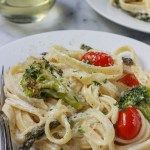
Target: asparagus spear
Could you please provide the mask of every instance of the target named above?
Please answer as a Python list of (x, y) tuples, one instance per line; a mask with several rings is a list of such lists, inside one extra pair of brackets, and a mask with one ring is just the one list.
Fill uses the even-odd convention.
[[(45, 123), (41, 124), (43, 125), (37, 126), (37, 127), (32, 129), (32, 131), (27, 133), (25, 136), (25, 141), (21, 147), (20, 146), (19, 150), (30, 150), (30, 149), (36, 140), (37, 140), (41, 139), (44, 135), (44, 129)], [(60, 123), (56, 121), (52, 122), (50, 125), (50, 129), (54, 129), (55, 128), (59, 125), (60, 125)]]

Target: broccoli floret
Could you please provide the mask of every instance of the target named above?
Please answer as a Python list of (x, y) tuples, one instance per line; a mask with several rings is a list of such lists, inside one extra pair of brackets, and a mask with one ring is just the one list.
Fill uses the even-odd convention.
[(138, 107), (141, 112), (142, 112), (145, 117), (146, 119), (147, 117), (147, 119), (150, 123), (150, 103), (141, 102), (137, 107)]
[(122, 95), (119, 102), (118, 102), (120, 110), (121, 109), (123, 109), (128, 107), (129, 106), (134, 106), (138, 108), (149, 121), (150, 121), (150, 89), (146, 87), (141, 85), (142, 86), (139, 86), (125, 92), (124, 91), (123, 97)]
[(69, 85), (68, 81), (64, 78), (62, 76), (62, 70), (57, 68), (57, 67), (50, 64), (49, 63), (49, 62), (44, 59), (39, 60), (41, 61), (38, 60), (32, 63), (25, 71), (20, 82), (24, 92), (26, 96), (34, 98), (39, 98), (46, 99), (52, 97), (52, 98), (61, 99), (73, 107), (77, 109), (83, 108), (82, 107), (83, 105), (81, 101), (81, 97), (78, 96), (69, 86)]
[(145, 98), (149, 97), (148, 96), (148, 92), (146, 88), (147, 87), (141, 86), (137, 87), (136, 87), (128, 91), (126, 91), (120, 99), (119, 103), (118, 101), (120, 108), (126, 108), (126, 107), (135, 105), (144, 100), (145, 102)]

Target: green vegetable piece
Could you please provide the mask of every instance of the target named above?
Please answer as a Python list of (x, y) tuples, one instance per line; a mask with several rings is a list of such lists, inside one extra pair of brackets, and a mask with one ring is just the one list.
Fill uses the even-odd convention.
[(140, 12), (138, 13), (131, 13), (132, 16), (138, 19), (146, 22), (150, 22), (150, 15), (148, 13)]
[[(25, 140), (22, 146), (18, 148), (20, 149), (18, 150), (29, 150), (32, 146), (36, 140), (40, 139), (44, 136), (45, 132), (44, 130), (45, 124), (44, 122), (42, 125), (38, 126), (35, 128), (34, 128), (29, 132), (25, 135)], [(53, 129), (60, 125), (61, 124), (57, 121), (54, 121), (50, 123), (50, 129)]]
[(85, 132), (83, 128), (84, 127), (79, 126), (78, 131), (79, 133), (84, 134)]
[(106, 79), (102, 82), (105, 84), (106, 84), (108, 80)]
[(133, 88), (133, 89), (126, 91), (120, 99), (120, 101), (118, 103), (120, 109), (122, 109), (126, 108), (130, 106), (134, 106), (140, 110), (146, 118), (150, 121), (150, 89), (146, 87), (141, 85), (141, 86)]
[(132, 59), (131, 58), (123, 57), (122, 56), (123, 63), (128, 66), (132, 66), (134, 63)]
[(88, 51), (92, 49), (93, 49), (93, 48), (85, 44), (82, 44), (80, 47), (80, 49), (82, 49), (86, 51)]
[(98, 81), (93, 81), (94, 85), (99, 86), (101, 86), (101, 83), (97, 82)]
[(63, 71), (55, 66), (49, 64), (49, 62), (44, 59), (39, 60), (36, 61), (32, 64), (26, 69), (24, 74), (20, 83), (26, 96), (34, 98), (42, 99), (46, 99), (52, 97), (57, 99), (61, 99), (68, 104), (77, 109), (81, 109), (83, 106), (82, 102), (81, 101), (81, 97), (80, 97), (68, 86), (68, 81), (64, 78), (62, 77)]
[(141, 102), (138, 106), (139, 110), (142, 112), (145, 117), (146, 119), (147, 117), (147, 119), (150, 123), (150, 103)]
[(123, 96), (121, 97), (119, 102), (118, 103), (120, 108), (125, 108), (129, 106), (133, 106), (137, 104), (146, 98), (144, 97), (147, 97), (147, 91), (146, 87), (142, 86), (138, 86), (140, 87), (136, 87), (130, 90), (125, 92)]
[(30, 133), (29, 131), (25, 136), (25, 140), (22, 146), (18, 148), (20, 149), (18, 150), (29, 150), (31, 148), (35, 141), (42, 138), (44, 134), (44, 124), (40, 125), (42, 126), (37, 126), (37, 127), (32, 129)]
[(115, 0), (115, 4), (119, 6), (119, 0)]

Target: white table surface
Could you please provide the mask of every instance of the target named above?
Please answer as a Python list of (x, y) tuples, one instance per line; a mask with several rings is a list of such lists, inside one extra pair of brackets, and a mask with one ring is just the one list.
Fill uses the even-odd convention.
[(93, 30), (109, 32), (127, 36), (144, 42), (150, 45), (150, 34), (148, 34), (136, 31), (129, 29), (126, 28), (111, 22), (97, 14), (93, 9), (89, 7), (85, 0), (57, 0), (56, 4), (55, 5), (49, 13), (45, 19), (40, 22), (29, 24), (16, 24), (6, 21), (1, 15), (0, 18), (0, 46), (2, 46), (10, 42), (29, 35), (45, 32), (59, 30), (68, 30), (75, 29), (82, 30), (80, 29), (89, 30)]

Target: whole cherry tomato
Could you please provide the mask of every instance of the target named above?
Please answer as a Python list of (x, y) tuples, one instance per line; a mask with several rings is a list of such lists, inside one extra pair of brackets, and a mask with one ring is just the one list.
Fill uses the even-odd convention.
[(88, 52), (83, 55), (81, 59), (81, 61), (83, 61), (92, 65), (104, 67), (112, 66), (114, 63), (114, 62), (113, 58), (109, 55), (103, 52), (96, 52), (90, 51), (92, 52)]
[(125, 140), (130, 140), (136, 137), (138, 134), (141, 128), (142, 124), (141, 118), (139, 113), (137, 109), (133, 107), (129, 107), (125, 109), (120, 111), (119, 113), (118, 120), (115, 127), (116, 131), (116, 133), (117, 137), (118, 137)]

